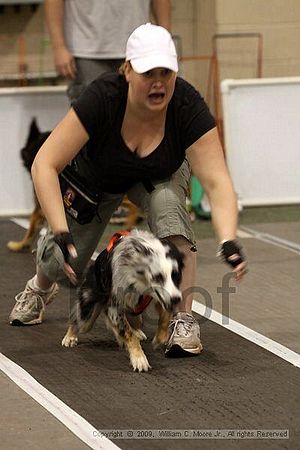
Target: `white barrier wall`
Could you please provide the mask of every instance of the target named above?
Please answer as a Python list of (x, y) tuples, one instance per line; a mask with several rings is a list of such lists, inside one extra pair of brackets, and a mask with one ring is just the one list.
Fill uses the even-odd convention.
[(238, 80), (223, 80), (221, 86), (223, 106), (225, 141), (226, 156), (235, 187), (241, 201), (244, 206), (300, 203), (300, 77), (294, 78), (281, 78)]
[(41, 131), (51, 130), (67, 112), (69, 105), (65, 87), (61, 86), (57, 87), (0, 88), (0, 215), (15, 215), (28, 214), (32, 211), (33, 205), (32, 185), (29, 174), (23, 166), (20, 156), (20, 150), (25, 144), (31, 120), (35, 116)]

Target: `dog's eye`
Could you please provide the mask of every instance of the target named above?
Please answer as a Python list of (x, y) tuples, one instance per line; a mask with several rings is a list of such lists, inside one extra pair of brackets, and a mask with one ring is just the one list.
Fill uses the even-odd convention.
[(181, 282), (182, 277), (180, 272), (173, 270), (171, 276), (173, 281), (175, 285), (175, 286), (179, 287), (179, 286)]
[(137, 272), (137, 274), (142, 276), (143, 274), (144, 276), (144, 271), (142, 270), (137, 270), (136, 274)]
[(165, 276), (164, 278), (163, 274), (159, 273), (154, 275), (153, 275), (152, 279), (154, 283), (161, 284), (163, 284), (165, 280)]

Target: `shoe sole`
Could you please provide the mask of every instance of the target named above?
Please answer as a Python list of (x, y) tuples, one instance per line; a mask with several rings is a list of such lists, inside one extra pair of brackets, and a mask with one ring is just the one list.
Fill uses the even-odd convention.
[(10, 323), (11, 326), (16, 326), (20, 327), (23, 326), (27, 326), (41, 324), (43, 320), (44, 310), (41, 310), (39, 317), (28, 322), (22, 322), (21, 320), (17, 319), (13, 319)]
[(191, 357), (199, 355), (202, 352), (203, 348), (203, 346), (192, 349), (187, 350), (183, 349), (180, 345), (176, 344), (170, 348), (170, 349), (165, 352), (165, 357), (172, 358), (176, 358)]
[(14, 320), (10, 322), (11, 327), (12, 326), (16, 326), (20, 327), (23, 326), (27, 326), (34, 325), (42, 323), (42, 320), (36, 319), (32, 321), (28, 322), (21, 322), (20, 320), (16, 319), (14, 319)]

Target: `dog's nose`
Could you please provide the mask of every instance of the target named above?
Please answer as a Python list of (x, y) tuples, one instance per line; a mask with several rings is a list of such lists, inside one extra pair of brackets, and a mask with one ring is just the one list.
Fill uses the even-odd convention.
[(171, 312), (174, 310), (174, 306), (178, 304), (182, 299), (180, 296), (175, 296), (170, 298), (170, 303), (169, 301), (167, 305), (165, 305), (165, 307), (166, 309)]
[(177, 297), (172, 297), (171, 300), (171, 304), (174, 305), (178, 304), (182, 300), (180, 296), (175, 296)]

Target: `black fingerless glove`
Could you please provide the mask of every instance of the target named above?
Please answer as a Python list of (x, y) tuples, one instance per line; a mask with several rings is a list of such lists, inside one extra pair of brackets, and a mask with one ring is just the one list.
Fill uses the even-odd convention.
[[(242, 251), (241, 247), (236, 240), (229, 240), (227, 241), (221, 242), (217, 252), (217, 256), (222, 258), (224, 262), (225, 262), (234, 268), (240, 264), (245, 261), (245, 257)], [(229, 258), (235, 254), (239, 255), (238, 259), (232, 260)]]
[(72, 244), (73, 246), (74, 244), (73, 238), (70, 232), (60, 232), (62, 233), (57, 233), (54, 237), (54, 241), (60, 248), (63, 254), (65, 262), (68, 263), (69, 261), (70, 254), (68, 250), (68, 245)]

